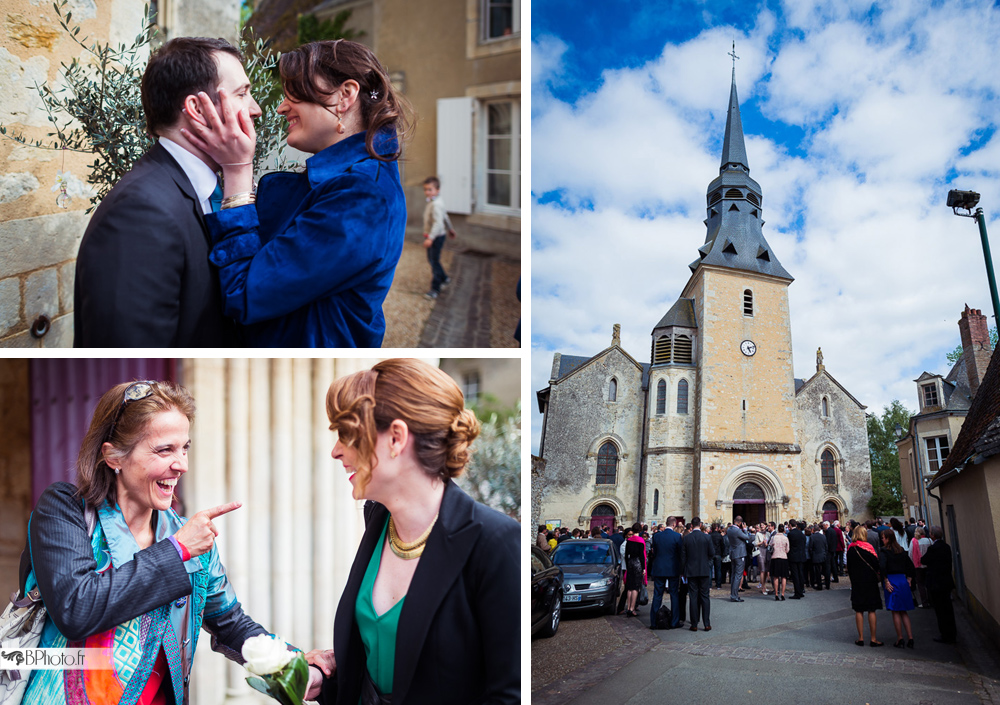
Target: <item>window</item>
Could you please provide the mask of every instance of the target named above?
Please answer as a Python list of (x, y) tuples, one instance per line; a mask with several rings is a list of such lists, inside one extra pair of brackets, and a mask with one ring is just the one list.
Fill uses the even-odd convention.
[(754, 315), (753, 302), (753, 294), (751, 290), (747, 289), (743, 291), (743, 315), (751, 317)]
[(656, 414), (661, 415), (665, 414), (666, 380), (660, 379), (657, 384), (656, 407)]
[(483, 4), (483, 41), (509, 37), (519, 33), (520, 29), (520, 0), (482, 0)]
[(677, 414), (688, 414), (688, 382), (683, 379), (679, 381), (677, 391)]
[(821, 404), (822, 413), (822, 417), (827, 418), (829, 415), (829, 405), (827, 397), (823, 397)]
[(478, 400), (480, 380), (478, 371), (472, 371), (463, 374), (463, 392), (467, 406), (476, 404)]
[(673, 362), (677, 363), (688, 364), (692, 363), (692, 339), (684, 335), (677, 335), (673, 341)]
[(483, 199), (486, 207), (496, 210), (502, 209), (508, 212), (520, 212), (520, 127), (519, 100), (499, 100), (486, 102), (484, 106), (485, 166)]
[(823, 451), (821, 458), (821, 478), (822, 484), (829, 485), (835, 484), (835, 461), (833, 453), (828, 449)]
[(616, 446), (610, 442), (605, 442), (600, 449), (598, 455), (596, 485), (616, 484), (618, 453)]
[(617, 399), (617, 382), (615, 378), (611, 378), (609, 385), (608, 401), (615, 402)]
[(925, 438), (928, 460), (928, 473), (936, 473), (943, 464), (949, 453), (949, 446), (947, 436)]
[(659, 492), (657, 488), (654, 492), (653, 514), (654, 516), (658, 514), (659, 498)]
[(924, 407), (939, 406), (939, 399), (937, 391), (937, 385), (932, 383), (922, 386)]

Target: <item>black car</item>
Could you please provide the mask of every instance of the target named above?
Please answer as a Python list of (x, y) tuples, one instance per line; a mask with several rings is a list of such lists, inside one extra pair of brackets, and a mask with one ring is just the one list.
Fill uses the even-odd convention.
[(600, 609), (609, 614), (614, 614), (623, 586), (619, 553), (613, 542), (608, 539), (591, 538), (567, 540), (557, 546), (552, 555), (552, 562), (562, 568), (565, 575), (563, 598), (563, 609)]
[(541, 637), (552, 637), (558, 629), (561, 614), (564, 576), (563, 571), (552, 563), (547, 554), (535, 546), (531, 546), (531, 635), (538, 633)]

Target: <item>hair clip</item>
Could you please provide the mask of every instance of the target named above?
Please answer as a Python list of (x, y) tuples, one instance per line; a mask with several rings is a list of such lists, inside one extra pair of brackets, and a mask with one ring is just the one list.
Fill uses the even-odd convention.
[(379, 96), (379, 92), (378, 89), (374, 89), (370, 91), (370, 99), (373, 101), (377, 101)]

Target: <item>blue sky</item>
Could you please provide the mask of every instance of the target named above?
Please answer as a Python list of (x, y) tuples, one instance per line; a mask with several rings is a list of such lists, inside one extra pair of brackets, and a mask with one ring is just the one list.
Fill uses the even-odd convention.
[[(736, 76), (751, 175), (763, 188), (764, 233), (778, 259), (796, 279), (789, 289), (796, 377), (813, 374), (816, 348), (822, 346), (828, 371), (874, 412), (896, 398), (916, 408), (915, 378), (924, 370), (947, 373), (945, 354), (958, 343), (957, 321), (965, 304), (984, 310), (994, 325), (980, 242), (973, 220), (956, 218), (943, 203), (950, 187), (980, 191), (990, 229), (1000, 231), (1000, 138), (995, 134), (1000, 107), (1000, 73), (994, 70), (1000, 38), (1000, 11), (990, 2), (831, 2), (811, 0), (780, 2), (580, 2), (536, 0), (532, 3), (532, 387), (537, 391), (547, 385), (553, 352), (589, 356), (610, 345), (612, 324), (621, 322), (623, 347), (641, 361), (648, 361), (651, 328), (680, 294), (704, 238), (705, 192), (718, 170), (732, 70), (731, 47), (736, 42)], [(533, 404), (532, 443), (536, 450), (541, 418)]]

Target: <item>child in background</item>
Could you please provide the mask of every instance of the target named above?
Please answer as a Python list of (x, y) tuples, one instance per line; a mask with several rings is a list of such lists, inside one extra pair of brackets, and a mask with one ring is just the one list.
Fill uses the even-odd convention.
[(423, 181), (423, 188), (427, 202), (424, 213), (424, 246), (428, 251), (428, 258), (432, 271), (432, 281), (430, 290), (424, 296), (429, 299), (436, 299), (443, 287), (451, 282), (440, 262), (441, 252), (443, 248), (446, 234), (454, 238), (456, 234), (452, 226), (440, 194), (440, 180), (432, 175)]

